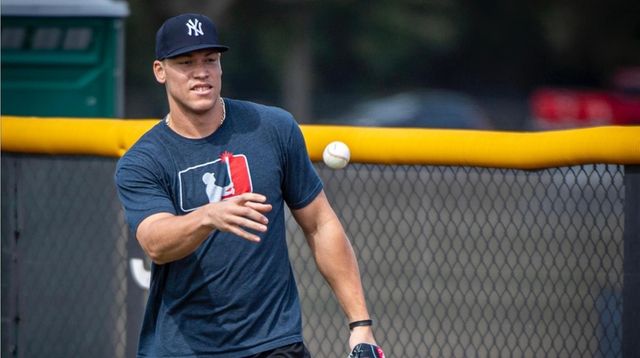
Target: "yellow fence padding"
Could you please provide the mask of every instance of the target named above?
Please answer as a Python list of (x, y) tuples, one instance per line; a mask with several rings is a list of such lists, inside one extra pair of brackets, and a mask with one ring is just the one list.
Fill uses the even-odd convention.
[(2, 151), (47, 154), (63, 154), (92, 155), (116, 157), (122, 156), (131, 145), (154, 124), (158, 120), (130, 120), (96, 119), (48, 118), (14, 117), (2, 116)]
[[(596, 163), (627, 164), (640, 164), (640, 126), (611, 126), (540, 132), (510, 132), (463, 130), (380, 128), (342, 126), (301, 125), (311, 158), (315, 161), (321, 160), (324, 147), (331, 141), (338, 140), (345, 142), (351, 148), (351, 161), (361, 163), (404, 164), (453, 165), (529, 169)], [(2, 116), (1, 151), (59, 155), (90, 155), (120, 157), (139, 137), (153, 126), (158, 120), (83, 119), (67, 118), (41, 118)]]
[(312, 158), (321, 158), (322, 148), (332, 140), (340, 140), (348, 144), (352, 152), (352, 157), (355, 162), (376, 163), (454, 165), (530, 169), (578, 164), (597, 163), (640, 164), (640, 126), (627, 127), (615, 126), (540, 132), (509, 132), (462, 130), (422, 129), (332, 127), (328, 126), (304, 126), (303, 130)]

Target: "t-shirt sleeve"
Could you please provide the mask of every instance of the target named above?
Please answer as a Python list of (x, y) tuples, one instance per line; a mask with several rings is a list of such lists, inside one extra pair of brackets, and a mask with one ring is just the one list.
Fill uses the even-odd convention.
[(115, 174), (115, 179), (118, 195), (124, 208), (128, 224), (135, 234), (140, 223), (146, 218), (153, 214), (164, 212), (170, 213), (175, 215), (176, 211), (173, 204), (170, 196), (162, 182), (162, 180), (153, 164), (140, 158), (133, 160), (130, 158), (122, 158), (118, 163)]
[(286, 149), (286, 165), (284, 189), (284, 200), (291, 209), (299, 209), (304, 207), (313, 201), (323, 188), (323, 184), (314, 167), (309, 157), (306, 147), (303, 135), (298, 125), (293, 121)]

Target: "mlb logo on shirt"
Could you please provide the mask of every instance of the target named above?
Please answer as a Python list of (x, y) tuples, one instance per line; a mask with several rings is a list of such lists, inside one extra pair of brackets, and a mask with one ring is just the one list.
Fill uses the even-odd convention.
[(230, 198), (248, 192), (252, 192), (252, 185), (249, 167), (246, 156), (242, 155), (235, 155), (229, 152), (224, 152), (219, 158), (214, 161), (194, 166), (186, 169), (179, 172), (180, 209), (185, 212), (192, 211), (208, 203), (216, 202)]

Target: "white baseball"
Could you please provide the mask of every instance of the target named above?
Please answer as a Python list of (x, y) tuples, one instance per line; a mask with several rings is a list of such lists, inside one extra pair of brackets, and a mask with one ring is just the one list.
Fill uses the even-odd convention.
[(345, 167), (349, 163), (350, 157), (350, 152), (349, 147), (344, 143), (339, 141), (335, 141), (328, 144), (325, 148), (323, 154), (323, 160), (326, 165), (331, 168), (336, 169), (340, 169)]

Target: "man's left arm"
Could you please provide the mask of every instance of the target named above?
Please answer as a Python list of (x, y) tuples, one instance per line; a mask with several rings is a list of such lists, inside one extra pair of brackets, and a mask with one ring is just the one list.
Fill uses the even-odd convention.
[[(353, 249), (339, 220), (329, 203), (323, 190), (310, 204), (300, 209), (292, 210), (293, 216), (304, 232), (319, 270), (329, 284), (350, 322), (370, 319), (366, 304), (357, 262)], [(376, 344), (370, 325), (353, 328), (350, 335), (349, 344), (351, 350), (357, 343), (365, 343)]]

